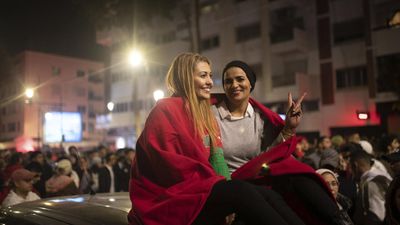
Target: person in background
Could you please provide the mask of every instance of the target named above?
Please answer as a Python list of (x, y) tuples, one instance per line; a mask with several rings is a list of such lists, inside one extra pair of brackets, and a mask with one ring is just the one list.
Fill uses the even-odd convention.
[(389, 163), (391, 170), (392, 172), (393, 170), (393, 177), (397, 177), (400, 176), (400, 152), (396, 152), (385, 156), (383, 159), (387, 161)]
[(113, 153), (108, 153), (105, 158), (105, 162), (104, 167), (100, 168), (98, 175), (99, 183), (99, 187), (97, 192), (102, 193), (114, 193), (115, 191), (115, 174), (113, 168), (116, 163), (117, 159), (116, 155)]
[(399, 139), (397, 136), (397, 135), (392, 134), (390, 135), (385, 135), (381, 138), (379, 143), (380, 149), (381, 154), (385, 155), (393, 153), (400, 151), (400, 144)]
[(355, 204), (354, 220), (356, 224), (365, 225), (383, 224), (385, 213), (385, 195), (392, 178), (378, 170), (373, 170), (372, 167), (373, 162), (371, 156), (363, 150), (351, 153), (350, 158), (350, 163), (352, 172), (355, 179), (358, 183), (359, 190)]
[(75, 182), (73, 178), (71, 176), (72, 166), (69, 160), (67, 159), (61, 159), (56, 165), (55, 172), (53, 176), (48, 180), (47, 180), (45, 184), (46, 186), (46, 192), (48, 197), (61, 196), (71, 195), (75, 195), (80, 193), (78, 187)]
[(332, 193), (335, 198), (340, 209), (343, 213), (345, 215), (349, 218), (347, 219), (350, 220), (348, 213), (352, 206), (352, 202), (351, 199), (339, 193), (339, 188), (340, 184), (338, 179), (338, 175), (331, 170), (327, 169), (320, 169), (316, 170), (316, 172), (321, 175), (331, 189)]
[(183, 53), (175, 58), (167, 74), (167, 85), (173, 96), (159, 100), (148, 116), (144, 129), (136, 144), (136, 156), (132, 166), (130, 184), (130, 195), (132, 203), (132, 208), (128, 217), (131, 224), (138, 220), (147, 225), (163, 225), (167, 224), (180, 225), (210, 225), (219, 224), (225, 220), (226, 216), (236, 213), (248, 224), (258, 224), (262, 225), (271, 224), (304, 224), (298, 218), (284, 203), (280, 198), (264, 188), (259, 189), (247, 182), (238, 180), (230, 180), (230, 175), (226, 164), (224, 160), (218, 127), (210, 107), (211, 89), (213, 85), (210, 62), (206, 57), (193, 53)]
[(113, 167), (115, 175), (115, 185), (116, 183), (115, 190), (117, 192), (121, 192), (128, 191), (129, 189), (129, 181), (131, 164), (134, 158), (134, 154), (135, 154), (134, 150), (129, 148), (125, 148), (127, 149), (123, 149), (119, 150), (118, 158), (117, 162)]
[(91, 170), (90, 170), (87, 158), (84, 156), (79, 157), (79, 159), (80, 162), (79, 171), (77, 171), (78, 175), (80, 179), (79, 191), (83, 194), (87, 194), (91, 192), (92, 191), (93, 179)]
[(331, 137), (332, 146), (335, 150), (339, 150), (342, 145), (346, 143), (346, 142), (342, 135), (335, 135)]
[(30, 162), (26, 167), (29, 171), (34, 172), (36, 173), (39, 179), (33, 185), (36, 191), (38, 191), (41, 197), (46, 197), (46, 194), (45, 183), (53, 174), (53, 170), (46, 160), (43, 153), (40, 151), (36, 151), (31, 153), (30, 158)]
[(338, 163), (339, 159), (338, 153), (333, 149), (332, 148), (332, 143), (329, 137), (327, 136), (323, 136), (318, 139), (318, 147), (315, 151), (310, 154), (308, 154), (301, 160), (305, 163), (309, 165), (315, 169), (324, 168), (326, 168), (325, 167), (329, 169), (334, 170)]
[(34, 178), (35, 174), (25, 169), (17, 169), (12, 173), (10, 181), (10, 187), (11, 189), (6, 198), (2, 201), (2, 206), (5, 207), (17, 204), (24, 202), (37, 200), (41, 198), (37, 194), (33, 192), (32, 191)]
[(385, 222), (386, 225), (400, 225), (400, 177), (396, 177), (391, 183), (387, 192), (386, 197), (385, 207), (386, 211)]
[(296, 158), (297, 159), (301, 161), (302, 158), (304, 157), (305, 153), (308, 149), (306, 149), (308, 144), (306, 137), (300, 136), (298, 136), (297, 139), (296, 149), (293, 154)]
[(12, 153), (9, 159), (8, 163), (5, 168), (3, 173), (4, 175), (4, 180), (5, 184), (8, 184), (11, 175), (15, 170), (24, 168), (22, 163), (23, 161), (22, 153), (18, 152), (13, 152), (15, 153)]

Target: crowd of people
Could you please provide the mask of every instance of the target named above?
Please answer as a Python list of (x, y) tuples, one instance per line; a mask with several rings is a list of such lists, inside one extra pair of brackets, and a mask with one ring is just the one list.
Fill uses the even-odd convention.
[(327, 182), (336, 198), (338, 203), (342, 209), (348, 212), (355, 224), (399, 224), (400, 220), (400, 188), (399, 184), (400, 174), (400, 150), (399, 137), (395, 135), (389, 135), (385, 134), (378, 138), (370, 138), (362, 137), (357, 133), (346, 136), (339, 135), (335, 135), (331, 137), (325, 136), (318, 139), (315, 144), (311, 145), (305, 137), (298, 137), (295, 155), (297, 159), (313, 167)]
[(30, 201), (42, 198), (80, 194), (124, 192), (128, 191), (131, 164), (135, 155), (135, 151), (129, 148), (112, 151), (103, 146), (97, 148), (90, 151), (84, 152), (79, 151), (75, 146), (70, 146), (67, 151), (61, 151), (56, 154), (49, 152), (36, 151), (24, 153), (13, 151), (4, 151), (0, 152), (0, 201), (2, 206), (8, 206), (27, 201)]

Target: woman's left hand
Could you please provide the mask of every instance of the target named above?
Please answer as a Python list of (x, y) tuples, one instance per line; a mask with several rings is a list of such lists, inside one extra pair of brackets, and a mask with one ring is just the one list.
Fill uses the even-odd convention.
[(285, 125), (284, 129), (286, 132), (290, 132), (293, 134), (295, 133), (295, 129), (297, 128), (300, 123), (301, 117), (302, 117), (302, 113), (301, 104), (307, 93), (303, 93), (303, 95), (297, 101), (297, 102), (293, 100), (292, 95), (289, 91), (288, 96), (288, 110), (286, 114)]

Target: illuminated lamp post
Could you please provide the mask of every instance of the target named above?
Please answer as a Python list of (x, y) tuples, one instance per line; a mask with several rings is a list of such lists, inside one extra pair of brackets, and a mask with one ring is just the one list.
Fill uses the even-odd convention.
[[(25, 93), (25, 103), (27, 104), (31, 104), (33, 100), (34, 94), (35, 92), (33, 88), (26, 88)], [(40, 109), (39, 103), (37, 106), (38, 108), (37, 128), (37, 148), (40, 148), (40, 112), (41, 114)]]
[[(134, 113), (134, 118), (136, 138), (138, 138), (140, 134), (142, 129), (141, 126), (141, 121), (139, 109), (138, 98), (138, 78), (136, 73), (136, 75), (134, 74), (132, 79), (133, 83), (132, 99), (133, 105), (132, 105)], [(140, 51), (136, 50), (133, 50), (129, 52), (128, 57), (128, 62), (132, 67), (137, 68), (141, 66), (144, 66), (144, 62), (143, 57)]]

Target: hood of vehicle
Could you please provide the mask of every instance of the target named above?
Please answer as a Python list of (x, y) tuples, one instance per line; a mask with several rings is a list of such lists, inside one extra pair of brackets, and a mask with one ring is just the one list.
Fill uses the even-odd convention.
[(44, 199), (36, 201), (23, 203), (4, 209), (15, 216), (34, 218), (34, 216), (51, 218), (69, 224), (88, 224), (117, 225), (128, 224), (127, 215), (131, 207), (131, 204), (128, 193), (118, 193), (114, 194), (83, 195)]

